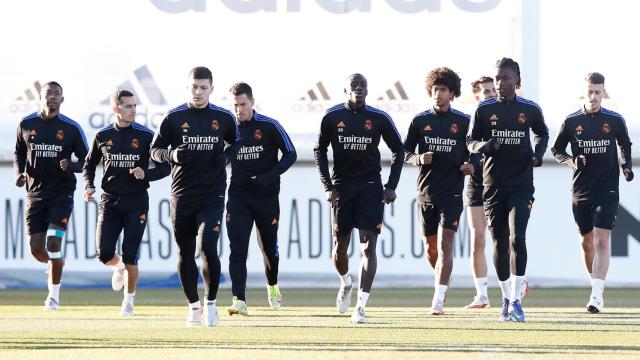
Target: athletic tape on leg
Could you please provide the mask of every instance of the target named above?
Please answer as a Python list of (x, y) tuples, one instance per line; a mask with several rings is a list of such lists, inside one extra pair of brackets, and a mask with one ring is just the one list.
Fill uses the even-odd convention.
[(49, 259), (62, 259), (64, 256), (62, 252), (62, 243), (60, 251), (54, 252), (49, 251), (48, 244), (49, 237), (56, 237), (61, 239), (61, 241), (64, 237), (65, 231), (60, 229), (51, 229), (51, 228), (47, 230), (45, 244), (45, 248), (49, 257)]

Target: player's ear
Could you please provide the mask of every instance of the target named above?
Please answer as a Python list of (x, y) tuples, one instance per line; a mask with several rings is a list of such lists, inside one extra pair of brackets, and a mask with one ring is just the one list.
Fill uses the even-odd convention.
[(64, 101), (64, 96), (62, 97), (60, 102), (63, 103)]

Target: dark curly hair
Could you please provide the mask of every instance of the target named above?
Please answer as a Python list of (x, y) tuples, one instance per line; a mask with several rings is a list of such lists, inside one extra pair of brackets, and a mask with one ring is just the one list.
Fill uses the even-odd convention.
[(452, 70), (446, 67), (441, 67), (431, 70), (427, 76), (426, 81), (426, 86), (427, 92), (430, 97), (432, 96), (432, 90), (433, 86), (438, 85), (443, 85), (447, 87), (454, 95), (454, 97), (459, 97), (461, 94), (461, 78)]
[(521, 77), (519, 65), (517, 62), (510, 58), (504, 58), (503, 56), (503, 58), (497, 61), (496, 64), (496, 68), (501, 69), (505, 68), (513, 70), (517, 75), (518, 78), (516, 84), (516, 88), (520, 88), (521, 86)]

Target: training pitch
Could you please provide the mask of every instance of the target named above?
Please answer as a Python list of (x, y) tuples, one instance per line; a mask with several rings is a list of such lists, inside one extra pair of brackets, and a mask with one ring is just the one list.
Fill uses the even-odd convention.
[(640, 289), (605, 289), (605, 312), (594, 316), (584, 309), (590, 289), (532, 289), (523, 304), (527, 317), (527, 323), (498, 323), (499, 289), (490, 289), (492, 308), (479, 310), (466, 310), (462, 308), (475, 294), (472, 289), (453, 289), (449, 291), (444, 316), (431, 316), (428, 312), (433, 289), (374, 289), (367, 308), (368, 324), (355, 326), (349, 323), (349, 313), (340, 316), (335, 309), (335, 290), (282, 289), (286, 305), (281, 310), (272, 310), (266, 306), (266, 290), (252, 290), (247, 293), (249, 317), (229, 317), (224, 309), (229, 305), (231, 296), (228, 290), (221, 290), (218, 295), (219, 325), (215, 328), (185, 328), (187, 306), (180, 289), (157, 290), (140, 288), (136, 297), (135, 315), (130, 318), (118, 317), (121, 294), (105, 290), (62, 290), (60, 311), (44, 312), (41, 306), (47, 291), (0, 290), (0, 359), (133, 359), (137, 358), (158, 359), (215, 358), (224, 359), (283, 358), (394, 358), (517, 358), (526, 357), (547, 358), (640, 358)]

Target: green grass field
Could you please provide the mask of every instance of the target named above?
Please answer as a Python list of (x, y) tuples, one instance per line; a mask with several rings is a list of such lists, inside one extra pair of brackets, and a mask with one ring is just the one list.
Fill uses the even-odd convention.
[[(494, 296), (492, 309), (466, 310), (461, 307), (474, 295), (472, 289), (450, 289), (445, 316), (435, 317), (428, 314), (432, 289), (374, 289), (367, 309), (368, 325), (350, 325), (348, 315), (337, 315), (334, 304), (335, 290), (283, 290), (286, 306), (276, 312), (266, 307), (266, 291), (251, 290), (247, 295), (250, 317), (229, 317), (225, 310), (231, 296), (228, 290), (220, 290), (218, 307), (220, 314), (219, 326), (215, 328), (185, 328), (186, 306), (182, 293), (178, 289), (162, 290), (141, 289), (136, 297), (136, 316), (127, 319), (118, 317), (121, 295), (107, 290), (62, 290), (62, 308), (56, 312), (43, 312), (41, 307), (46, 291), (0, 291), (0, 358), (13, 359), (132, 359), (136, 358), (157, 359), (213, 358), (230, 359), (277, 358), (445, 358), (514, 358), (529, 357), (552, 358), (640, 358), (640, 289), (606, 289), (605, 312), (598, 315), (587, 314), (584, 307), (589, 289), (544, 289), (534, 288), (524, 302), (528, 322), (521, 324), (497, 322), (499, 299)], [(498, 294), (498, 289), (490, 289), (493, 296)]]

